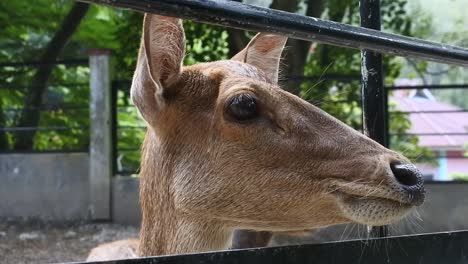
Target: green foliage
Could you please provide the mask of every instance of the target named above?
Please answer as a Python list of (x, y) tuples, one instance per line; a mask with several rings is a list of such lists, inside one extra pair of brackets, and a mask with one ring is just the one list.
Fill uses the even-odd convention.
[[(87, 58), (87, 50), (94, 48), (107, 48), (113, 50), (114, 66), (114, 80), (129, 80), (133, 76), (141, 35), (142, 14), (93, 5), (76, 33), (66, 47), (61, 58)], [(69, 0), (36, 0), (34, 6), (23, 0), (0, 2), (0, 24), (5, 26), (0, 27), (0, 62), (19, 61), (34, 61), (54, 34), (73, 3)], [(42, 113), (39, 126), (89, 127), (89, 112), (86, 108), (89, 100), (89, 89), (87, 85), (90, 76), (86, 66), (57, 66), (54, 70), (45, 99), (45, 105), (68, 105), (85, 107), (80, 109), (51, 111)], [(359, 82), (318, 81), (301, 83), (301, 96), (305, 99), (317, 104), (326, 111), (356, 128), (361, 127), (360, 88)], [(184, 64), (189, 65), (199, 62), (228, 59), (228, 35), (225, 28), (185, 21), (184, 26), (187, 37), (187, 52)], [(145, 124), (129, 101), (128, 87), (123, 87), (118, 94), (118, 141), (123, 169), (137, 168), (139, 163), (139, 148), (145, 133)], [(314, 53), (309, 56), (304, 72), (307, 76), (318, 76), (325, 74), (360, 75), (360, 56), (359, 51), (323, 45), (316, 45)], [(18, 111), (5, 110), (5, 108), (23, 108), (24, 89), (18, 89), (29, 85), (35, 68), (17, 68), (11, 67), (0, 69), (0, 105), (4, 108), (5, 126), (13, 126), (18, 118)], [(35, 150), (55, 149), (77, 149), (86, 148), (88, 144), (88, 129), (71, 129), (37, 133), (35, 140)], [(405, 10), (407, 0), (382, 0), (383, 29), (387, 31), (408, 35), (413, 35), (415, 24)], [(324, 18), (332, 20), (357, 25), (359, 21), (357, 1), (327, 0)], [(417, 148), (417, 137), (395, 137), (392, 142), (395, 148), (414, 158), (422, 153), (427, 156), (426, 150)], [(390, 85), (399, 74), (401, 62), (389, 57), (384, 57), (386, 76), (385, 82)], [(391, 131), (396, 133), (408, 131), (409, 126), (407, 115), (396, 115), (391, 121)], [(8, 142), (11, 147), (14, 139), (14, 133), (8, 133)], [(16, 89), (4, 89), (10, 87)]]
[(191, 65), (200, 62), (206, 62), (226, 59), (229, 51), (227, 40), (228, 36), (227, 31), (220, 27), (196, 23), (189, 21), (184, 21), (184, 27), (187, 37), (187, 44), (186, 42), (187, 52), (184, 60), (185, 65)]
[[(119, 165), (121, 170), (131, 170), (138, 168), (140, 155), (139, 148), (144, 137), (146, 125), (139, 116), (135, 108), (130, 104), (128, 90), (124, 87), (127, 92), (119, 92), (118, 97), (118, 124), (119, 128), (117, 133), (119, 154)], [(184, 65), (190, 65), (199, 62), (227, 59), (228, 50), (227, 37), (227, 32), (223, 29), (219, 27), (203, 24), (196, 23), (189, 21), (184, 21), (184, 27), (186, 34), (186, 45), (187, 51), (184, 60)], [(115, 36), (117, 36), (114, 41), (118, 43), (119, 47), (115, 52), (116, 66), (115, 78), (127, 80), (131, 78), (136, 64), (137, 54), (140, 43), (141, 33), (142, 15), (134, 12), (121, 12), (120, 18), (117, 22)]]
[(454, 172), (449, 175), (450, 178), (456, 181), (468, 181), (468, 173)]
[[(410, 13), (411, 17), (416, 18), (411, 20), (411, 31), (413, 36), (438, 42), (452, 44), (464, 47), (468, 47), (468, 31), (466, 25), (468, 25), (468, 20), (462, 11), (453, 7), (462, 5), (462, 2), (452, 1), (444, 7), (440, 8), (432, 6), (434, 1), (430, 1), (423, 6), (419, 1), (411, 2), (410, 9)], [(402, 71), (402, 76), (410, 78), (418, 78), (423, 79), (426, 84), (443, 84), (468, 83), (468, 76), (466, 73), (466, 68), (452, 65), (447, 65), (406, 58), (409, 63)], [(446, 89), (444, 90), (431, 90), (432, 94), (440, 101), (455, 105), (461, 108), (468, 109), (468, 95), (463, 89)], [(436, 16), (432, 15), (435, 13), (439, 14)], [(452, 18), (459, 17), (456, 19)]]
[[(360, 129), (362, 125), (362, 111), (360, 107), (360, 83), (356, 81), (347, 82), (333, 81), (323, 81), (319, 78), (318, 82), (306, 82), (301, 85), (301, 97), (315, 104), (339, 119), (356, 129)], [(324, 45), (317, 45), (310, 57), (305, 68), (305, 75), (314, 76), (321, 76), (325, 74), (336, 75), (360, 76), (361, 72), (361, 59), (359, 51)], [(410, 129), (411, 125), (407, 116), (399, 113), (391, 115), (389, 132), (397, 135), (391, 138), (391, 148), (403, 153), (413, 160), (434, 162), (434, 156), (428, 149), (418, 146), (418, 140), (416, 136), (400, 135)], [(385, 31), (406, 35), (412, 35), (412, 20), (406, 11), (407, 0), (385, 0), (381, 2), (382, 26)], [(329, 0), (325, 14), (325, 18), (331, 20), (354, 25), (359, 25), (359, 10), (357, 1)], [(392, 57), (384, 56), (383, 61), (385, 73), (385, 84), (389, 85), (393, 84), (393, 80), (399, 75), (401, 67), (401, 61)], [(390, 110), (395, 110), (395, 105), (390, 104)]]

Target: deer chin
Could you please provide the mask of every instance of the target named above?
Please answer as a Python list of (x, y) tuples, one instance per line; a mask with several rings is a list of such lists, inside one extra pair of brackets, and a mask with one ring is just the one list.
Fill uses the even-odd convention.
[(396, 201), (384, 198), (358, 196), (341, 193), (337, 193), (338, 203), (340, 209), (341, 209), (343, 216), (354, 222), (366, 225), (377, 226), (386, 225), (396, 221), (400, 220), (409, 214), (413, 208), (413, 206), (408, 204), (404, 204)]
[(366, 225), (377, 226), (386, 225), (396, 221), (400, 220), (409, 214), (415, 206), (410, 204), (408, 196), (397, 189), (389, 187), (377, 186), (373, 186), (354, 183), (334, 183), (331, 192), (336, 198), (340, 209), (344, 217), (354, 222)]

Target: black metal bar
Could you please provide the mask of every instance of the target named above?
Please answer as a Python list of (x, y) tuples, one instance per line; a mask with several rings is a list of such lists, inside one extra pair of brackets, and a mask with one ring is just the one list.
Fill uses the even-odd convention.
[[(384, 146), (388, 146), (387, 136), (386, 111), (386, 102), (385, 89), (383, 85), (383, 72), (382, 55), (366, 48), (361, 51), (362, 64), (361, 62), (361, 80), (362, 90), (361, 95), (362, 99), (363, 127), (364, 133), (372, 139)], [(380, 7), (380, 0), (360, 0), (360, 22), (362, 27), (380, 31), (381, 26)], [(374, 236), (385, 237), (389, 234), (386, 225), (371, 229)]]
[(148, 127), (144, 126), (118, 126), (117, 129), (145, 129)]
[(446, 133), (390, 133), (389, 136), (444, 136), (448, 135), (453, 136), (461, 136), (468, 135), (468, 132), (448, 132)]
[(65, 149), (49, 150), (4, 150), (0, 151), (0, 154), (16, 154), (20, 153), (25, 154), (36, 154), (55, 153), (85, 153), (89, 151), (88, 149), (71, 149), (63, 148)]
[(39, 111), (56, 111), (63, 110), (61, 111), (74, 110), (89, 110), (89, 106), (69, 106), (63, 105), (65, 106), (48, 106), (30, 107), (32, 106), (24, 107), (9, 107), (2, 109), (5, 111), (14, 112), (18, 112), (23, 110), (24, 109)]
[(438, 110), (416, 111), (391, 111), (387, 113), (392, 114), (397, 113), (400, 114), (435, 114), (454, 113), (467, 113), (468, 111), (468, 109), (458, 109), (456, 110)]
[(39, 61), (19, 62), (12, 62), (0, 63), (0, 67), (31, 67), (47, 65), (87, 65), (88, 63), (88, 59), (69, 59), (71, 60), (67, 60), (47, 61)]
[(140, 151), (142, 149), (138, 147), (134, 147), (136, 148), (117, 148), (118, 151), (132, 152), (136, 151)]
[(59, 131), (68, 130), (79, 129), (83, 130), (85, 129), (89, 129), (89, 127), (85, 126), (75, 126), (71, 127), (63, 126), (50, 126), (48, 127), (0, 127), (0, 131), (12, 132), (16, 132), (35, 131)]
[(309, 81), (313, 82), (318, 81), (334, 81), (347, 82), (345, 83), (356, 81), (361, 81), (361, 76), (357, 75), (350, 75), (330, 74), (324, 74), (326, 75), (308, 76), (286, 76), (283, 81), (286, 82), (304, 82)]
[(138, 174), (138, 170), (130, 170), (126, 169), (124, 170), (118, 170), (116, 171), (116, 175), (124, 176), (126, 175), (128, 176), (134, 174)]
[(391, 90), (405, 90), (424, 89), (466, 89), (468, 88), (468, 84), (450, 84), (448, 85), (425, 85), (405, 86), (386, 86), (386, 89)]
[(450, 159), (468, 159), (468, 156), (427, 156), (423, 155), (425, 156), (417, 156), (418, 159), (426, 158), (441, 159), (439, 158)]
[(93, 262), (103, 264), (151, 264), (230, 264), (277, 264), (332, 263), (363, 264), (386, 263), (413, 264), (411, 263), (437, 264), (441, 263), (460, 264), (468, 262), (468, 231), (454, 232), (407, 236), (339, 242), (310, 245), (301, 245), (253, 249), (224, 251), (204, 253), (142, 258), (111, 261), (107, 262)]
[(460, 47), (392, 34), (343, 24), (276, 10), (248, 5), (232, 1), (199, 0), (78, 0), (83, 2), (107, 5), (135, 10), (188, 19), (201, 22), (253, 31), (271, 32), (288, 36), (288, 37), (357, 49), (366, 49), (387, 54), (408, 57), (412, 57), (449, 64), (468, 66), (468, 49)]

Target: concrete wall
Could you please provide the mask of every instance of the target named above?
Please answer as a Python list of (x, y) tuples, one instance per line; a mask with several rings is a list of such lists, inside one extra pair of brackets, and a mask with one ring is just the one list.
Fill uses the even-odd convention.
[(141, 210), (139, 204), (138, 196), (139, 190), (139, 178), (121, 177), (118, 176), (113, 178), (112, 185), (112, 218), (114, 222), (124, 224), (139, 226), (141, 219)]
[(88, 153), (45, 153), (41, 154), (0, 154), (0, 218), (37, 218), (45, 220), (77, 220), (86, 219), (88, 214), (89, 195), (88, 172)]
[[(433, 232), (468, 229), (468, 183), (426, 183), (427, 195), (427, 199), (425, 203), (422, 207), (416, 210), (420, 217), (413, 215), (391, 227), (392, 234), (407, 234)], [(137, 225), (140, 223), (140, 208), (138, 202), (138, 178), (125, 178), (114, 178), (113, 185), (113, 220), (118, 223)], [(328, 240), (333, 240), (340, 239), (343, 234), (348, 238), (361, 237), (365, 230), (362, 226), (359, 229), (360, 235), (356, 226), (352, 232), (349, 226), (345, 232), (345, 226), (338, 226), (321, 232), (321, 239)], [(422, 221), (416, 219), (421, 217)]]
[[(87, 153), (58, 153), (56, 154), (0, 154), (0, 218), (35, 218), (58, 221), (69, 220), (89, 220), (89, 180), (88, 163), (89, 159)], [(414, 216), (392, 227), (392, 234), (403, 234), (468, 229), (468, 183), (427, 183), (427, 201), (418, 211), (422, 221), (418, 221)], [(112, 220), (117, 223), (139, 226), (141, 219), (141, 214), (138, 201), (139, 183), (139, 178), (113, 177), (111, 188), (111, 201)], [(323, 232), (322, 237), (333, 239), (338, 239), (343, 235), (345, 227), (335, 227)], [(353, 232), (348, 231), (346, 236), (353, 237)], [(364, 227), (360, 227), (362, 233)]]

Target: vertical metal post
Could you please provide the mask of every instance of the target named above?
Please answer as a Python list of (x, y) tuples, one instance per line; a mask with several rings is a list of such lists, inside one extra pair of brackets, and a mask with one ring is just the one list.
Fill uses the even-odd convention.
[(90, 140), (89, 155), (90, 213), (91, 219), (96, 220), (107, 220), (111, 218), (111, 187), (112, 165), (111, 159), (112, 155), (111, 128), (111, 100), (110, 77), (110, 67), (109, 63), (110, 53), (108, 50), (93, 50), (89, 52), (90, 80)]
[[(377, 142), (385, 146), (387, 145), (386, 126), (386, 98), (383, 81), (382, 55), (369, 50), (361, 50), (362, 64), (361, 63), (362, 78), (362, 99), (363, 123), (364, 133)], [(381, 30), (380, 4), (380, 0), (360, 0), (360, 10), (361, 26), (367, 28)], [(377, 228), (379, 230), (373, 229), (373, 233), (381, 237), (387, 236), (388, 230), (386, 226)]]

